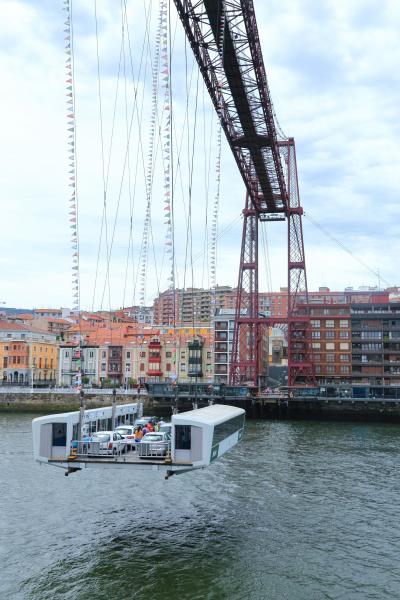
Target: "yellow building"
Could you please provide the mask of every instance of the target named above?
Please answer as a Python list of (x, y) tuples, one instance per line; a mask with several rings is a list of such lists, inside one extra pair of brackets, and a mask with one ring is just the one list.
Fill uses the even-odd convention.
[(0, 380), (8, 384), (31, 385), (33, 381), (42, 386), (55, 385), (58, 373), (58, 347), (55, 334), (45, 331), (33, 330), (28, 326), (0, 320)]
[(33, 375), (33, 381), (38, 383), (56, 381), (58, 372), (58, 346), (55, 344), (47, 342), (29, 342), (29, 366), (31, 370), (31, 378)]

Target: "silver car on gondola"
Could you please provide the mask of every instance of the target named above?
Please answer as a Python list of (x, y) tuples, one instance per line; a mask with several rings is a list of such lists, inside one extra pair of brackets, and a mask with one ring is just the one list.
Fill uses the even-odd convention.
[(150, 432), (143, 436), (141, 442), (137, 446), (138, 456), (141, 458), (154, 458), (167, 456), (170, 452), (171, 437), (170, 433), (164, 432)]

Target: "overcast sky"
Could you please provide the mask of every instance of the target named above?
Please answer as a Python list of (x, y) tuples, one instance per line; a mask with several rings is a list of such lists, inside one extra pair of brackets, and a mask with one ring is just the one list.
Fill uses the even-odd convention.
[[(271, 95), (282, 130), (296, 140), (309, 287), (312, 291), (323, 285), (339, 290), (347, 286), (378, 285), (395, 284), (400, 283), (397, 266), (400, 247), (399, 162), (400, 4), (395, 0), (254, 0)], [(2, 233), (0, 240), (0, 301), (15, 307), (72, 306), (66, 102), (65, 91), (64, 19), (61, 0), (3, 0), (0, 4), (1, 142), (1, 187)], [(146, 195), (144, 185), (148, 151), (151, 104), (151, 72), (158, 1), (128, 0), (128, 29), (121, 47), (121, 9), (117, 0), (97, 0), (100, 79), (105, 155), (110, 164), (107, 207), (109, 247), (114, 229), (109, 282), (106, 277), (106, 249), (104, 231), (100, 242), (103, 195), (95, 24), (92, 0), (74, 0), (77, 144), (82, 308), (116, 307), (139, 302), (141, 246)], [(186, 62), (183, 30), (173, 7), (171, 13), (174, 44), (172, 83), (175, 134), (172, 144), (176, 175), (176, 285), (210, 286), (209, 255), (210, 228), (216, 186), (217, 122), (188, 47)], [(240, 243), (244, 188), (227, 144), (223, 142), (218, 226), (217, 283), (236, 286)], [(157, 139), (146, 281), (146, 303), (168, 286), (169, 266), (163, 220), (163, 172)], [(267, 231), (272, 290), (286, 285), (286, 226), (274, 222)], [(192, 252), (186, 253), (190, 188), (192, 193)], [(123, 170), (129, 115), (134, 114), (129, 150), (129, 169)], [(267, 291), (271, 285), (263, 262), (260, 288)], [(192, 149), (195, 168), (190, 183), (190, 164)], [(131, 46), (134, 84), (131, 75), (128, 34)], [(147, 35), (144, 15), (148, 15), (149, 30)], [(131, 211), (133, 236), (130, 246)]]

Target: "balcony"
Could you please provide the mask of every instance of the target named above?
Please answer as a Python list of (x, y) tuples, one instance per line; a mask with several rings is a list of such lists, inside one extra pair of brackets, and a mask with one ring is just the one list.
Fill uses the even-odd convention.
[(159, 377), (163, 376), (163, 373), (161, 369), (157, 369), (159, 370), (148, 370), (146, 373), (147, 376), (150, 377)]

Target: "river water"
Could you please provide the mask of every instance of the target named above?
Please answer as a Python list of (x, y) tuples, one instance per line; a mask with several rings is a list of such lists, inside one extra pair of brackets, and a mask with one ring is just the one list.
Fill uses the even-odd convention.
[(386, 599), (400, 598), (400, 538), (399, 425), (285, 421), (248, 422), (244, 441), (228, 455), (206, 470), (173, 477), (167, 482), (158, 472), (138, 475), (134, 470), (90, 470), (65, 477), (62, 470), (33, 463), (31, 444), (31, 420), (34, 415), (0, 413), (0, 599), (64, 600), (197, 599), (257, 600)]

